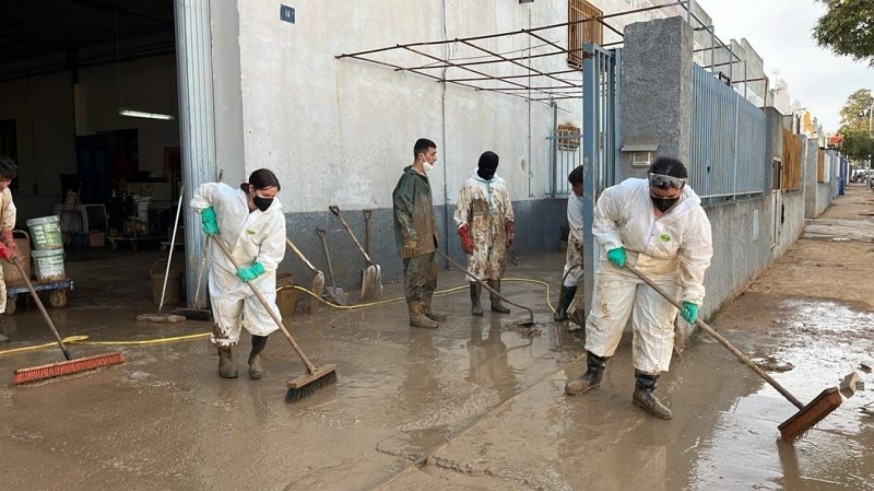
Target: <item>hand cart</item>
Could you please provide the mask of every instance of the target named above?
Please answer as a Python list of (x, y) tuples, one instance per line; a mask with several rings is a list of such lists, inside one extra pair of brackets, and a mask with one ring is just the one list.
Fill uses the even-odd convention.
[[(49, 303), (52, 307), (59, 308), (65, 307), (67, 303), (67, 291), (74, 289), (74, 281), (70, 278), (65, 278), (58, 280), (50, 280), (46, 281), (32, 280), (32, 285), (37, 292), (42, 291), (50, 291), (49, 298)], [(20, 294), (28, 295), (29, 291), (26, 284), (6, 284), (7, 295), (6, 314), (13, 315), (16, 310), (17, 296)]]

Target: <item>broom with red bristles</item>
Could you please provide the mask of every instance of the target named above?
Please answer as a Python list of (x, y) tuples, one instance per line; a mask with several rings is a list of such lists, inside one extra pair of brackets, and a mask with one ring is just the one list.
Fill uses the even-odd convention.
[(74, 359), (63, 341), (23, 268), (20, 263), (20, 258), (16, 255), (11, 262), (15, 265), (28, 287), (30, 293), (49, 326), (59, 345), (67, 361), (20, 369), (14, 371), (13, 384), (25, 384), (83, 372), (124, 362), (123, 354), (119, 352)]
[[(735, 347), (730, 342), (699, 318), (695, 324), (715, 339), (772, 386), (791, 403), (800, 410), (778, 426), (782, 440), (790, 442), (802, 436), (819, 422), (840, 406), (843, 400), (837, 388), (831, 387), (824, 390), (806, 406)], [(674, 299), (633, 266), (626, 263), (625, 267), (632, 272), (678, 309), (682, 310), (682, 306)]]

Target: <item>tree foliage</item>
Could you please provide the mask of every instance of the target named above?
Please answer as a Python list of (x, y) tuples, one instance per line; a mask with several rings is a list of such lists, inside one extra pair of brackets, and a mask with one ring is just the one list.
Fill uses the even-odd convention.
[(870, 66), (874, 67), (874, 0), (819, 0), (827, 6), (828, 12), (819, 19), (813, 31), (814, 37), (819, 45), (829, 47), (837, 54), (850, 56), (855, 60), (868, 62)]
[(840, 151), (852, 160), (864, 160), (869, 159), (871, 154), (874, 150), (874, 135), (871, 126), (872, 122), (870, 118), (874, 109), (874, 98), (870, 89), (860, 89), (850, 95), (841, 110), (841, 126), (840, 131), (843, 141), (840, 146)]

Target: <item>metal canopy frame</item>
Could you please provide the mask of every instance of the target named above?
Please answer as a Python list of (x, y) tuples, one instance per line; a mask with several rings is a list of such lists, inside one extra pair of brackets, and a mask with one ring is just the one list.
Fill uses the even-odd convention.
[[(690, 10), (690, 0), (673, 2), (622, 11), (586, 19), (500, 33), (433, 41), (416, 42), (337, 55), (335, 59), (352, 59), (384, 66), (399, 72), (409, 72), (443, 83), (458, 85), (478, 91), (499, 93), (544, 103), (565, 99), (581, 99), (583, 95), (582, 69), (570, 67), (559, 69), (554, 67), (568, 65), (551, 62), (552, 68), (546, 67), (544, 61), (567, 56), (572, 53), (582, 53), (583, 58), (591, 55), (586, 53), (582, 46), (571, 49), (561, 45), (550, 31), (567, 30), (568, 26), (595, 22), (624, 39), (623, 33), (608, 22), (612, 19), (649, 11), (664, 10), (686, 18), (687, 22), (697, 21), (696, 31), (708, 31), (711, 35), (711, 46), (696, 51), (711, 51), (711, 60), (716, 50), (727, 50), (732, 61), (723, 64), (745, 63), (732, 50), (715, 35), (712, 25), (706, 25)], [(516, 49), (500, 51), (486, 45), (499, 42), (514, 45)], [(602, 48), (619, 47), (625, 39), (600, 45)], [(527, 39), (527, 47), (518, 49)], [(711, 63), (711, 71), (717, 66)]]

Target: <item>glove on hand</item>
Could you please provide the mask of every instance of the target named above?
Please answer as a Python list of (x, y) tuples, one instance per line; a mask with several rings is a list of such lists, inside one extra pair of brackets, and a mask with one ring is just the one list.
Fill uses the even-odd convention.
[(681, 312), (683, 319), (690, 324), (695, 324), (698, 317), (699, 306), (693, 303), (684, 301), (682, 302), (683, 308)]
[(472, 239), (470, 235), (470, 228), (469, 224), (464, 223), (458, 230), (459, 234), (461, 238), (461, 243), (463, 251), (468, 255), (472, 255), (473, 253), (474, 247)]
[(219, 230), (217, 224), (215, 211), (214, 211), (213, 207), (208, 207), (201, 212), (201, 219), (203, 226), (203, 230), (205, 234), (212, 236), (218, 234)]
[(11, 229), (3, 229), (0, 235), (0, 239), (2, 239), (2, 243), (11, 249), (15, 250), (17, 247)]
[(417, 240), (406, 240), (403, 244), (404, 253), (404, 257), (411, 257), (415, 256), (415, 250), (417, 246)]
[(515, 223), (511, 222), (506, 224), (506, 249), (510, 249), (514, 242), (514, 224)]
[(12, 263), (14, 257), (17, 257), (17, 251), (2, 244), (0, 244), (0, 257), (1, 257), (8, 262)]
[(262, 264), (256, 261), (251, 266), (247, 267), (240, 267), (237, 271), (237, 275), (242, 281), (247, 282), (252, 281), (265, 272), (265, 270)]
[(623, 247), (618, 247), (608, 251), (607, 256), (608, 260), (618, 267), (622, 268), (625, 264), (626, 258), (626, 253)]

